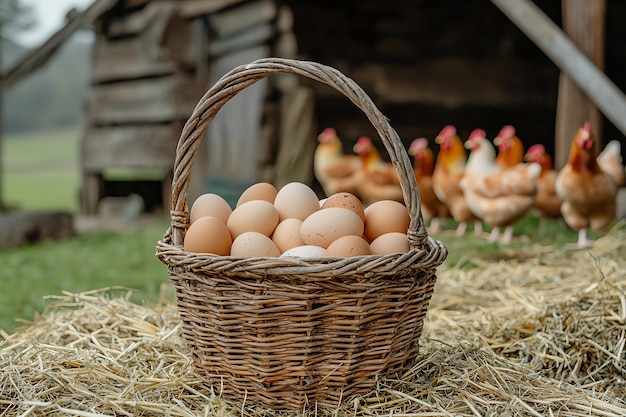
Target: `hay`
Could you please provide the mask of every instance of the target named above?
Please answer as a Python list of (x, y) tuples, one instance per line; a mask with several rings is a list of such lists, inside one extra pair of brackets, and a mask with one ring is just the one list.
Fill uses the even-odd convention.
[[(486, 261), (471, 259), (476, 268), (465, 264), (441, 267), (421, 341), (421, 362), (399, 380), (381, 380), (376, 391), (365, 397), (351, 400), (333, 412), (337, 415), (450, 416), (518, 415), (539, 416), (626, 416), (626, 258), (626, 229), (622, 225), (609, 233), (589, 251), (564, 251), (536, 244)], [(0, 415), (14, 416), (93, 415), (244, 416), (282, 416), (287, 414), (220, 399), (220, 387), (205, 387), (197, 377), (183, 342), (175, 305), (165, 299), (153, 307), (141, 306), (128, 301), (129, 292), (122, 289), (106, 289), (54, 297), (46, 312), (33, 323), (11, 335), (0, 334)], [(323, 414), (312, 406), (299, 415)]]

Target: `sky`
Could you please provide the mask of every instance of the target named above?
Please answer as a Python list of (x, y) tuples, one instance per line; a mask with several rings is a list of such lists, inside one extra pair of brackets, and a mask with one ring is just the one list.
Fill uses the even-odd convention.
[(35, 47), (41, 44), (52, 34), (64, 24), (67, 11), (74, 7), (80, 11), (85, 10), (94, 0), (20, 0), (24, 5), (32, 7), (35, 20), (35, 24), (32, 29), (20, 33), (17, 37), (17, 41), (24, 46), (31, 47)]

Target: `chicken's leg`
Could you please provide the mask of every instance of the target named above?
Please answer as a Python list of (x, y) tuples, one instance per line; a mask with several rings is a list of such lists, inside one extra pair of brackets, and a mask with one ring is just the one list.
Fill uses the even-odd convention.
[(593, 246), (593, 245), (595, 241), (593, 240), (588, 239), (587, 234), (587, 228), (583, 228), (578, 231), (578, 237), (577, 248), (585, 248)]
[(503, 236), (502, 234), (501, 243), (504, 244), (508, 244), (510, 243), (512, 239), (513, 231), (514, 227), (511, 225), (510, 225), (506, 227)]
[(483, 232), (482, 222), (478, 220), (474, 222), (474, 232), (475, 236), (481, 236)]
[(489, 236), (488, 242), (496, 242), (498, 239), (500, 231), (500, 228), (498, 227), (493, 227)]
[(435, 217), (433, 217), (430, 222), (430, 233), (439, 233), (441, 230), (441, 222), (439, 218)]

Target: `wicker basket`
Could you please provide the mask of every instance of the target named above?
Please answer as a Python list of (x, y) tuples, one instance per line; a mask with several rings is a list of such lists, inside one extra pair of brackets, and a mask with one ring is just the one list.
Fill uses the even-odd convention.
[[(238, 67), (222, 77), (202, 98), (184, 127), (178, 144), (172, 188), (171, 225), (157, 246), (157, 257), (167, 266), (175, 288), (183, 335), (199, 375), (203, 380), (221, 390), (226, 398), (274, 408), (297, 410), (306, 406), (332, 410), (353, 396), (366, 394), (375, 389), (377, 378), (398, 376), (415, 364), (423, 322), (436, 280), (436, 269), (448, 254), (444, 245), (428, 236), (423, 223), (419, 195), (412, 167), (405, 149), (396, 132), (359, 86), (335, 69), (316, 63), (269, 57)], [(409, 253), (339, 258), (291, 259), (267, 258), (241, 258), (194, 254), (182, 250), (183, 239), (189, 224), (187, 193), (192, 165), (205, 131), (220, 108), (241, 90), (270, 75), (278, 73), (294, 73), (329, 85), (345, 95), (364, 112), (378, 132), (398, 172), (411, 220), (408, 232), (410, 248)]]

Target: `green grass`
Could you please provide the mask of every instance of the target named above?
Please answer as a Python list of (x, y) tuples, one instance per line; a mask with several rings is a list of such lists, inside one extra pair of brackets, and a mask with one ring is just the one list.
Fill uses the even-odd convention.
[(80, 175), (78, 161), (80, 129), (76, 128), (70, 128), (61, 130), (14, 135), (7, 135), (2, 145), (3, 167), (2, 178), (3, 201), (10, 206), (14, 206), (24, 210), (51, 209), (64, 210), (74, 212), (78, 211), (78, 192)]
[[(44, 296), (59, 295), (62, 291), (79, 292), (113, 286), (124, 286), (134, 290), (132, 299), (137, 302), (154, 302), (158, 300), (161, 284), (167, 283), (167, 269), (154, 255), (156, 243), (162, 236), (168, 224), (168, 220), (164, 219), (148, 229), (121, 234), (111, 233), (99, 233), (81, 236), (68, 240), (45, 243), (12, 250), (0, 250), (0, 328), (10, 332), (22, 324), (16, 320), (32, 320), (36, 314), (42, 312), (46, 303)], [(3, 144), (3, 170), (2, 174), (4, 202), (21, 210), (55, 209), (78, 212), (78, 190), (80, 178), (78, 157), (80, 128), (69, 128), (62, 130), (7, 136)]]
[(46, 243), (10, 250), (0, 251), (0, 281), (2, 289), (0, 293), (0, 327), (9, 333), (22, 324), (15, 319), (32, 320), (36, 314), (42, 312), (46, 304), (44, 297), (48, 295), (60, 295), (64, 290), (75, 293), (113, 286), (123, 286), (134, 290), (131, 299), (135, 302), (152, 304), (158, 300), (162, 285), (168, 282), (167, 268), (155, 256), (156, 242), (161, 239), (168, 224), (168, 219), (164, 219), (143, 230), (122, 233), (104, 232), (79, 236), (71, 239)]
[[(456, 237), (453, 233), (458, 224), (451, 220), (443, 224), (444, 231), (432, 235), (435, 239), (439, 240), (445, 244), (449, 253), (444, 265), (453, 265), (465, 267), (471, 267), (475, 265), (472, 259), (491, 260), (496, 261), (502, 259), (509, 259), (515, 257), (522, 259), (531, 247), (535, 245), (550, 246), (559, 251), (567, 250), (566, 245), (577, 243), (577, 233), (568, 228), (562, 220), (552, 220), (541, 223), (537, 217), (529, 214), (515, 225), (513, 241), (506, 245), (496, 242), (490, 242), (487, 238), (490, 229), (484, 225), (483, 236), (475, 236), (471, 226), (463, 237)], [(594, 239), (602, 235), (590, 232), (589, 237)]]

